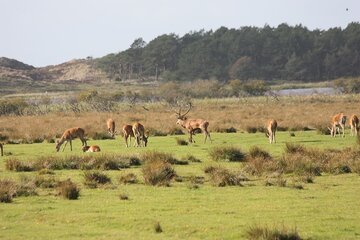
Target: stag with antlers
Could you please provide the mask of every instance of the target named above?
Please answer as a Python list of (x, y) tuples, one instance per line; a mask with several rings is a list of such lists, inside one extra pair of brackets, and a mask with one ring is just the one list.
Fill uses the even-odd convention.
[(337, 132), (339, 132), (340, 135), (341, 133), (339, 127), (341, 128), (342, 132), (342, 137), (346, 136), (345, 135), (345, 125), (347, 118), (343, 113), (340, 113), (333, 116), (331, 122), (331, 128), (329, 128), (330, 132), (332, 137), (336, 137)]
[(177, 122), (175, 123), (186, 129), (189, 133), (189, 141), (190, 143), (195, 142), (192, 138), (192, 137), (198, 129), (199, 130), (203, 131), (205, 137), (204, 142), (205, 144), (208, 137), (211, 143), (212, 141), (210, 135), (208, 131), (209, 122), (205, 120), (201, 119), (188, 119), (186, 116), (192, 108), (192, 104), (190, 102), (188, 110), (183, 114), (181, 114), (181, 106), (178, 112), (176, 112), (177, 116)]
[(56, 147), (56, 151), (59, 152), (61, 146), (65, 141), (65, 144), (63, 150), (63, 152), (68, 142), (70, 142), (70, 148), (72, 152), (72, 140), (78, 137), (79, 137), (82, 143), (82, 146), (87, 146), (86, 140), (85, 137), (85, 133), (84, 129), (77, 127), (73, 128), (72, 128), (65, 130), (65, 131), (60, 139), (60, 140), (57, 141)]

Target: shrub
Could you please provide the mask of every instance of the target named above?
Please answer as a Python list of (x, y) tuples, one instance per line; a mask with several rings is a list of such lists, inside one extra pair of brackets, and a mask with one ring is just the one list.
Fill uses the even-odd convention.
[(168, 133), (170, 134), (168, 135), (184, 135), (184, 133), (181, 129), (177, 128), (173, 128), (171, 129), (170, 129)]
[(108, 132), (95, 132), (89, 136), (94, 140), (101, 140), (114, 139), (114, 138), (110, 136)]
[(34, 180), (34, 184), (38, 187), (45, 188), (55, 188), (57, 186), (57, 182), (55, 178), (53, 177), (49, 177), (41, 175), (37, 176), (36, 176)]
[(157, 186), (168, 186), (170, 185), (170, 181), (176, 176), (176, 172), (175, 171), (168, 162), (165, 161), (160, 159), (149, 161), (143, 166), (142, 171), (143, 175), (145, 184)]
[(0, 180), (0, 202), (7, 203), (11, 203), (16, 194), (17, 187), (15, 182), (11, 180), (3, 179), (4, 180)]
[(283, 178), (282, 175), (278, 175), (277, 177), (273, 178), (267, 178), (265, 182), (265, 186), (271, 186), (286, 187), (286, 181), (287, 183), (286, 179)]
[(160, 233), (163, 232), (162, 228), (159, 222), (156, 222), (154, 225), (154, 230), (156, 233)]
[(145, 163), (148, 162), (159, 160), (162, 161), (172, 164), (181, 165), (187, 165), (188, 163), (188, 161), (183, 161), (179, 160), (174, 157), (169, 153), (160, 152), (154, 151), (147, 151), (141, 155), (141, 157)]
[(85, 185), (91, 188), (97, 188), (99, 184), (103, 185), (109, 183), (111, 183), (111, 179), (105, 174), (97, 171), (87, 171), (85, 172), (84, 173), (84, 185)]
[(231, 186), (242, 186), (241, 182), (242, 176), (241, 178), (236, 174), (231, 172), (227, 169), (222, 167), (207, 167), (209, 168), (205, 169), (205, 173), (209, 175), (210, 179), (210, 181), (213, 185), (218, 187)]
[(261, 158), (265, 160), (271, 160), (272, 158), (270, 154), (266, 151), (262, 149), (257, 146), (252, 146), (249, 151), (248, 158)]
[(134, 184), (138, 182), (137, 177), (134, 173), (129, 173), (125, 175), (121, 175), (118, 179), (118, 182), (121, 184)]
[(269, 172), (274, 171), (278, 169), (278, 167), (275, 161), (271, 159), (267, 159), (262, 157), (247, 157), (247, 160), (244, 167), (245, 172), (247, 172), (253, 175), (261, 176), (262, 175), (267, 172)]
[(265, 227), (255, 226), (251, 226), (247, 231), (247, 238), (250, 240), (300, 240), (302, 239), (295, 228), (290, 230), (284, 227), (284, 226), (280, 229), (274, 228), (272, 229), (266, 226)]
[(257, 127), (249, 126), (247, 126), (246, 129), (247, 132), (250, 133), (256, 133), (257, 131)]
[(119, 196), (119, 199), (122, 200), (129, 200), (129, 199), (128, 195), (127, 195), (123, 193), (122, 192)]
[(5, 167), (7, 170), (20, 172), (21, 171), (34, 171), (34, 167), (28, 162), (21, 161), (15, 158), (10, 158), (6, 160)]
[(64, 181), (58, 182), (57, 187), (58, 195), (70, 200), (77, 200), (80, 194), (80, 190), (75, 183), (69, 179)]
[(182, 159), (185, 161), (193, 162), (200, 163), (201, 161), (201, 160), (192, 155), (189, 154)]
[(211, 149), (210, 148), (209, 154), (212, 160), (217, 161), (231, 161), (229, 162), (236, 161), (242, 161), (245, 159), (245, 155), (239, 148), (231, 147), (215, 147)]
[(294, 153), (303, 153), (305, 151), (305, 147), (303, 145), (291, 143), (287, 142), (285, 148), (285, 153), (291, 154)]
[(34, 182), (34, 179), (30, 177), (25, 175), (21, 175), (20, 178), (20, 183), (17, 184), (16, 191), (16, 196), (32, 196), (37, 195), (36, 188), (36, 186)]
[(176, 138), (177, 145), (184, 145), (182, 146), (188, 145), (188, 142), (186, 140), (178, 138)]

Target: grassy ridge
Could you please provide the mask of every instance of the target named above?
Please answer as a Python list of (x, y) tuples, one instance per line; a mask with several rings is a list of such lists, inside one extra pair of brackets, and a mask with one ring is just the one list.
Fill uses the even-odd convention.
[[(126, 148), (123, 140), (118, 136), (116, 140), (91, 140), (88, 144), (99, 144), (103, 153), (140, 154), (150, 150), (168, 152), (180, 159), (192, 154), (203, 162), (174, 166), (176, 173), (183, 177), (200, 176), (205, 177), (205, 183), (196, 189), (189, 188), (187, 181), (173, 182), (171, 187), (153, 187), (144, 185), (140, 166), (118, 171), (105, 171), (113, 182), (113, 187), (90, 189), (84, 186), (83, 170), (56, 170), (54, 177), (63, 180), (70, 178), (81, 187), (80, 199), (71, 201), (55, 196), (55, 189), (38, 189), (38, 196), (15, 198), (13, 203), (0, 205), (0, 238), (9, 239), (97, 239), (101, 238), (116, 239), (244, 239), (250, 226), (259, 225), (296, 227), (302, 238), (325, 239), (357, 239), (360, 233), (360, 208), (358, 204), (359, 176), (355, 174), (325, 175), (315, 178), (315, 183), (305, 185), (303, 191), (285, 187), (265, 187), (264, 177), (249, 176), (251, 181), (246, 183), (243, 187), (213, 187), (208, 181), (203, 169), (210, 165), (220, 165), (233, 170), (241, 170), (243, 163), (236, 162), (212, 162), (208, 152), (215, 146), (231, 146), (239, 148), (246, 152), (255, 145), (270, 152), (272, 156), (278, 157), (283, 153), (286, 142), (299, 143), (307, 147), (330, 148), (342, 148), (356, 145), (355, 137), (335, 138), (317, 134), (313, 131), (295, 133), (295, 138), (287, 132), (279, 132), (277, 136), (277, 144), (270, 145), (263, 134), (232, 133), (228, 134), (212, 133), (213, 144), (202, 144), (203, 135), (195, 135), (196, 144), (185, 146), (178, 145), (175, 136), (149, 138), (149, 148)], [(37, 144), (5, 145), (5, 155), (13, 154), (0, 159), (0, 177), (17, 180), (22, 175), (35, 176), (37, 172), (23, 173), (5, 171), (5, 160), (14, 157), (24, 160), (50, 155), (69, 156), (73, 154), (82, 155), (80, 141), (75, 139), (72, 154), (68, 149), (63, 153), (55, 153), (54, 144), (43, 143)], [(130, 172), (136, 174), (139, 180), (139, 184), (120, 185), (116, 182), (119, 176)], [(154, 226), (158, 221), (161, 225), (163, 233), (155, 233)], [(125, 194), (130, 200), (124, 201), (119, 199), (119, 194)]]

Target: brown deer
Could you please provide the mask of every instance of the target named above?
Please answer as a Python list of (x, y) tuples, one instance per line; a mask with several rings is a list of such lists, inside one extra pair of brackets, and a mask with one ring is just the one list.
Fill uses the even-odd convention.
[(209, 122), (205, 120), (201, 119), (189, 119), (185, 116), (187, 115), (191, 109), (193, 105), (189, 104), (189, 108), (186, 112), (185, 114), (181, 114), (181, 108), (180, 106), (179, 112), (176, 112), (177, 116), (177, 122), (175, 123), (186, 129), (189, 133), (189, 142), (191, 143), (195, 142), (192, 138), (196, 131), (200, 130), (205, 133), (204, 134), (205, 138), (204, 141), (205, 144), (208, 136), (209, 139), (211, 143), (212, 141), (210, 135), (208, 131)]
[(108, 131), (111, 137), (114, 138), (114, 137), (116, 133), (115, 126), (115, 122), (114, 120), (110, 118), (110, 119), (107, 120), (107, 125)]
[(1, 142), (0, 145), (1, 156), (3, 156), (3, 144)]
[(124, 125), (122, 129), (124, 138), (125, 139), (126, 147), (128, 147), (129, 146), (128, 143), (128, 138), (130, 137), (130, 147), (131, 145), (131, 139), (132, 137), (135, 138), (133, 130), (132, 125), (126, 125), (128, 124)]
[(276, 120), (272, 119), (270, 121), (269, 119), (267, 126), (267, 130), (266, 135), (269, 139), (270, 144), (275, 143), (276, 143), (275, 137), (277, 128), (277, 124), (278, 125)]
[(145, 135), (145, 129), (143, 125), (137, 122), (138, 123), (134, 123), (132, 127), (133, 134), (135, 137), (136, 141), (136, 145), (137, 147), (141, 146), (141, 142), (142, 142), (144, 147), (148, 146), (147, 145), (148, 140), (148, 136)]
[(343, 113), (339, 113), (339, 114), (334, 115), (331, 120), (331, 128), (329, 128), (330, 132), (332, 137), (336, 137), (337, 132), (339, 132), (340, 135), (341, 133), (339, 127), (342, 131), (342, 137), (345, 137), (345, 125), (347, 118)]
[(83, 146), (82, 150), (84, 151), (82, 152), (99, 152), (101, 151), (100, 147), (96, 145), (91, 145), (93, 146)]
[(64, 151), (66, 146), (69, 141), (70, 143), (70, 148), (72, 152), (72, 140), (78, 137), (79, 137), (82, 143), (82, 146), (87, 146), (86, 140), (85, 137), (85, 133), (84, 129), (77, 127), (73, 128), (72, 128), (65, 130), (65, 131), (60, 139), (60, 140), (57, 141), (56, 148), (57, 153), (60, 149), (61, 145), (65, 142), (66, 142), (64, 146), (63, 151)]
[(358, 135), (359, 125), (359, 117), (358, 119), (357, 115), (353, 114), (350, 118), (351, 135), (352, 136), (356, 136)]

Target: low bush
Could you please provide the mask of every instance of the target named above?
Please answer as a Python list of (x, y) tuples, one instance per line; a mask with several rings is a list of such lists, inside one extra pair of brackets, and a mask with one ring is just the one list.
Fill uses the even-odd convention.
[(17, 158), (10, 158), (6, 160), (5, 165), (6, 170), (13, 171), (22, 172), (33, 171), (35, 170), (31, 163), (18, 160)]
[(261, 158), (265, 160), (271, 160), (272, 158), (270, 154), (266, 151), (257, 146), (252, 146), (249, 151), (249, 153), (247, 157), (248, 158)]
[(184, 135), (185, 134), (181, 129), (177, 128), (173, 128), (171, 129), (170, 129), (168, 133), (170, 134), (168, 135)]
[(138, 182), (137, 176), (133, 173), (129, 173), (124, 175), (119, 176), (118, 181), (121, 184), (134, 184)]
[(296, 229), (290, 229), (290, 230), (283, 226), (281, 229), (275, 228), (270, 228), (266, 226), (265, 227), (257, 226), (251, 226), (247, 231), (247, 239), (252, 240), (300, 240), (302, 239)]
[(182, 160), (192, 162), (198, 163), (202, 162), (201, 160), (192, 155), (189, 154), (185, 156)]
[(211, 149), (210, 148), (209, 154), (212, 160), (217, 161), (231, 161), (229, 162), (238, 161), (244, 161), (245, 159), (245, 155), (239, 148), (233, 147), (229, 147), (223, 146), (225, 147), (215, 147)]
[(156, 222), (154, 225), (154, 230), (156, 233), (160, 233), (163, 232), (162, 228), (159, 222)]
[(20, 182), (17, 184), (16, 189), (16, 196), (32, 196), (37, 195), (35, 181), (34, 183), (34, 178), (30, 177), (26, 175), (21, 175), (20, 178)]
[(176, 176), (176, 171), (172, 168), (171, 164), (163, 160), (159, 159), (153, 159), (155, 160), (147, 161), (145, 164), (142, 169), (142, 171), (144, 179), (145, 184), (149, 185), (158, 186), (168, 186), (170, 185), (170, 181)]
[(217, 167), (208, 167), (205, 169), (205, 173), (209, 176), (211, 184), (218, 187), (233, 186), (242, 186), (241, 182), (243, 178), (242, 179), (242, 175), (236, 174), (232, 172), (225, 168), (219, 166)]
[(147, 151), (141, 155), (141, 159), (146, 163), (147, 162), (156, 161), (158, 160), (166, 162), (170, 164), (181, 165), (187, 165), (188, 163), (188, 161), (184, 161), (176, 159), (172, 154), (163, 152), (153, 151)]
[(103, 184), (111, 183), (111, 179), (105, 174), (98, 171), (85, 171), (83, 177), (84, 175), (84, 185), (88, 186), (90, 188), (96, 188), (100, 185), (105, 185)]
[(188, 145), (188, 142), (186, 140), (178, 138), (176, 138), (177, 145)]
[(119, 195), (119, 199), (122, 200), (129, 200), (129, 198), (127, 194), (122, 193)]
[(16, 194), (17, 187), (15, 182), (11, 180), (3, 179), (1, 180), (0, 181), (0, 202), (7, 203), (11, 203)]
[(80, 192), (80, 190), (75, 183), (69, 179), (64, 181), (58, 182), (57, 187), (58, 195), (63, 197), (63, 198), (71, 200), (75, 200), (79, 198)]

